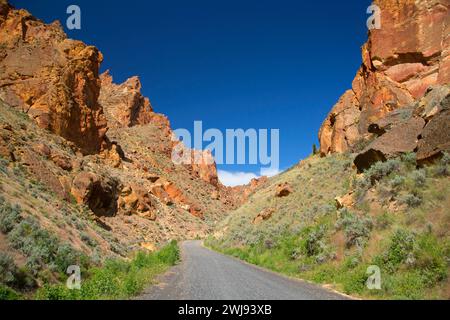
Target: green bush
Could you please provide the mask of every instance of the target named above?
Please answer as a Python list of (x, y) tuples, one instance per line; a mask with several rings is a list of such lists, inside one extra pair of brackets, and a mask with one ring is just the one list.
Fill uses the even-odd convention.
[(424, 187), (426, 184), (426, 178), (427, 180), (426, 171), (423, 169), (419, 169), (421, 170), (414, 170), (410, 175), (413, 182), (416, 187)]
[(19, 250), (27, 256), (27, 266), (32, 274), (37, 275), (40, 270), (46, 267), (53, 269), (64, 274), (68, 265), (86, 265), (88, 259), (78, 252), (66, 244), (60, 244), (59, 240), (54, 236), (50, 234), (47, 230), (41, 228), (39, 224), (34, 218), (28, 217), (15, 226), (13, 230), (8, 234), (8, 238), (13, 248)]
[(364, 172), (365, 176), (371, 181), (372, 185), (377, 181), (378, 181), (392, 173), (399, 170), (401, 165), (401, 162), (397, 159), (390, 159), (385, 162), (378, 162), (376, 163), (370, 168)]
[(18, 205), (14, 206), (12, 206), (8, 203), (5, 202), (3, 197), (0, 197), (0, 231), (5, 234), (9, 233), (15, 226), (17, 224), (22, 220), (21, 213), (21, 209)]
[(415, 207), (419, 207), (422, 203), (422, 198), (414, 194), (412, 194), (408, 193), (399, 197), (399, 199), (398, 199), (401, 204), (405, 204), (409, 207), (413, 208)]
[(70, 290), (63, 285), (46, 285), (37, 292), (36, 299), (43, 300), (87, 300), (110, 299), (125, 299), (134, 296), (143, 290), (146, 285), (153, 279), (155, 275), (164, 271), (170, 266), (175, 264), (179, 258), (179, 250), (176, 241), (172, 241), (160, 250), (154, 253), (148, 253), (140, 252), (130, 261), (114, 259), (110, 259), (106, 261), (103, 267), (98, 267), (92, 268), (83, 274), (81, 286), (81, 290)]
[(409, 169), (415, 168), (417, 165), (417, 157), (416, 153), (412, 152), (404, 154), (401, 157), (402, 160), (406, 165)]
[(370, 236), (371, 231), (373, 227), (373, 223), (371, 218), (367, 216), (359, 216), (349, 211), (349, 210), (345, 208), (340, 210), (340, 217), (336, 224), (336, 228), (344, 231), (346, 242), (347, 248), (357, 244), (358, 247), (362, 247)]
[(450, 155), (446, 152), (444, 152), (442, 158), (441, 158), (438, 166), (436, 167), (435, 172), (436, 176), (441, 177), (449, 176), (450, 174), (448, 167), (450, 163)]
[(412, 259), (415, 246), (416, 242), (416, 238), (414, 234), (409, 231), (402, 229), (397, 229), (391, 237), (389, 246), (387, 250), (383, 255), (381, 259), (381, 264), (385, 266), (390, 272), (394, 272), (400, 264), (405, 263), (408, 258)]
[(15, 291), (8, 287), (1, 285), (0, 286), (0, 301), (5, 300), (17, 300), (21, 299), (21, 295), (19, 294)]
[(4, 253), (0, 253), (0, 284), (4, 284), (9, 285), (14, 284), (17, 271), (17, 268), (12, 257)]

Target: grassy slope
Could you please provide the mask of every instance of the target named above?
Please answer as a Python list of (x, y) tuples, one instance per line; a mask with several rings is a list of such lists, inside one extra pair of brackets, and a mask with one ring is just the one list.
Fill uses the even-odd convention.
[[(424, 298), (450, 298), (450, 287), (448, 278), (450, 250), (450, 179), (445, 175), (448, 170), (448, 162), (422, 169), (416, 169), (413, 156), (409, 155), (402, 160), (395, 160), (378, 164), (362, 176), (357, 176), (351, 167), (352, 155), (336, 155), (327, 158), (311, 157), (282, 175), (273, 178), (267, 186), (252, 196), (250, 201), (235, 211), (218, 226), (214, 235), (205, 242), (212, 248), (275, 271), (321, 283), (329, 284), (346, 293), (371, 298), (419, 299)], [(368, 276), (366, 272), (370, 264), (381, 267), (382, 290), (368, 290), (365, 284)], [(355, 191), (356, 204), (351, 208), (337, 209), (333, 198), (346, 194), (350, 189)], [(295, 191), (286, 198), (275, 198), (276, 184), (288, 181)], [(273, 207), (276, 211), (270, 219), (256, 225), (251, 222), (262, 209)]]
[[(105, 262), (102, 267), (91, 267), (82, 271), (81, 286), (81, 290), (70, 290), (63, 283), (59, 284), (47, 284), (38, 290), (35, 295), (28, 297), (40, 300), (98, 300), (127, 299), (137, 295), (147, 286), (151, 283), (155, 276), (165, 271), (171, 266), (177, 263), (179, 256), (179, 250), (176, 241), (173, 241), (158, 251), (153, 253), (149, 253), (139, 252), (129, 261), (121, 259), (110, 259)], [(5, 286), (0, 286), (0, 299), (18, 299), (22, 298), (20, 294)]]

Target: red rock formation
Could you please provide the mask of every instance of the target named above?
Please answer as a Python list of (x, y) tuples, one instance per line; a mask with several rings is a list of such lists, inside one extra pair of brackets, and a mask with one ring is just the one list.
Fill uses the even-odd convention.
[(192, 150), (192, 169), (203, 181), (207, 182), (216, 187), (218, 187), (218, 183), (219, 183), (216, 164), (211, 152), (209, 150), (201, 151), (196, 150)]
[(106, 121), (102, 109), (97, 100), (100, 92), (99, 66), (103, 58), (100, 52), (94, 47), (85, 45), (82, 42), (68, 39), (59, 23), (45, 24), (32, 16), (26, 10), (16, 10), (3, 3), (0, 8), (0, 98), (10, 105), (19, 108), (25, 112), (38, 123), (40, 127), (47, 129), (75, 143), (85, 153), (95, 153), (99, 151), (103, 142), (106, 131)]
[(381, 8), (381, 28), (369, 31), (369, 39), (362, 49), (363, 63), (352, 84), (352, 90), (347, 91), (333, 108), (321, 128), (319, 135), (322, 154), (347, 151), (369, 134), (368, 129), (371, 124), (381, 119), (391, 111), (411, 105), (417, 100), (423, 97), (426, 91), (431, 85), (440, 84), (446, 84), (450, 82), (450, 29), (449, 0), (427, 0), (423, 1), (413, 0), (377, 0), (373, 2)]
[(101, 88), (99, 100), (100, 104), (103, 106), (108, 122), (111, 127), (130, 127), (136, 125), (143, 125), (152, 121), (154, 113), (149, 99), (145, 97), (141, 94), (141, 82), (137, 76), (130, 78), (120, 85), (114, 84), (112, 77), (108, 71), (100, 75), (101, 81)]

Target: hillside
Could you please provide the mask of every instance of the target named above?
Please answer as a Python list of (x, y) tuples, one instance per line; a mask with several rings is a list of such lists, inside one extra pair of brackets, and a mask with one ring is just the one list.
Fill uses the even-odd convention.
[[(218, 225), (206, 244), (215, 249), (279, 272), (325, 284), (350, 294), (371, 298), (392, 298), (397, 299), (450, 298), (449, 266), (450, 258), (450, 203), (449, 154), (450, 150), (449, 1), (402, 1), (378, 0), (373, 3), (379, 6), (382, 14), (382, 28), (370, 30), (368, 42), (362, 47), (362, 64), (352, 84), (329, 113), (319, 132), (320, 150), (291, 169), (272, 179)], [(370, 265), (381, 270), (381, 290), (369, 290), (366, 284), (370, 274)]]
[(122, 84), (115, 84), (109, 73), (98, 74), (103, 57), (98, 49), (76, 40), (68, 39), (59, 23), (46, 24), (24, 10), (17, 10), (1, 0), (0, 5), (0, 155), (1, 159), (0, 186), (0, 258), (2, 271), (22, 270), (10, 279), (0, 278), (0, 283), (24, 292), (32, 291), (46, 283), (55, 283), (66, 278), (65, 267), (75, 264), (101, 265), (109, 257), (130, 259), (139, 250), (153, 252), (170, 241), (205, 237), (215, 223), (224, 217), (228, 211), (244, 201), (246, 196), (257, 186), (227, 188), (218, 181), (216, 166), (209, 152), (183, 149), (192, 158), (197, 156), (202, 161), (184, 165), (174, 165), (171, 157), (173, 148), (181, 143), (174, 137), (168, 118), (154, 111), (149, 99), (141, 94), (141, 84), (138, 77), (132, 77)]

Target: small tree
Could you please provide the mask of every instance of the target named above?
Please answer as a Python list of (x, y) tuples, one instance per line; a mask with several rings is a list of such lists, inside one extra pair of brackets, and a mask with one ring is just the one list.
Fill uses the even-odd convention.
[(313, 144), (312, 151), (313, 149), (313, 155), (316, 155), (318, 152), (316, 144)]

